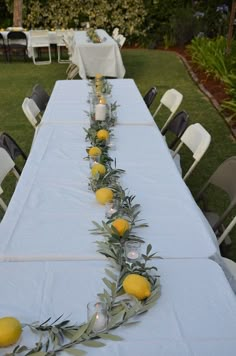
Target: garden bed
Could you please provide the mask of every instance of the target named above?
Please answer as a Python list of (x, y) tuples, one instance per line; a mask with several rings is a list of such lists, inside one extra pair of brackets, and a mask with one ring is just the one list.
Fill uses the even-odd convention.
[(202, 92), (206, 95), (213, 105), (221, 115), (229, 128), (234, 138), (236, 139), (236, 124), (235, 120), (231, 120), (229, 119), (232, 114), (229, 110), (223, 110), (220, 105), (226, 100), (230, 99), (229, 95), (226, 93), (226, 89), (224, 83), (216, 79), (209, 75), (191, 61), (191, 58), (184, 48), (183, 49), (179, 48), (173, 48), (169, 51), (175, 51), (179, 56), (187, 67), (188, 71), (192, 78), (197, 84)]

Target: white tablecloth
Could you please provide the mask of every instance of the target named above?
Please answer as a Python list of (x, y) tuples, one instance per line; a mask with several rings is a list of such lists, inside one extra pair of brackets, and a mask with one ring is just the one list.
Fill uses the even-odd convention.
[(123, 78), (125, 74), (125, 70), (122, 59), (120, 51), (117, 42), (112, 39), (104, 30), (98, 29), (96, 31), (99, 36), (102, 40), (102, 43), (92, 43), (89, 39), (87, 35), (86, 31), (80, 31), (75, 33), (74, 40), (72, 57), (71, 61), (79, 67), (79, 73), (80, 77), (84, 79), (87, 77), (94, 77), (98, 72), (105, 76)]
[[(154, 307), (145, 314), (139, 317), (140, 323), (129, 327), (120, 327), (112, 332), (121, 336), (124, 340), (117, 342), (105, 341), (106, 346), (102, 348), (85, 348), (91, 356), (125, 355), (172, 356), (180, 355), (185, 356), (235, 356), (236, 344), (236, 299), (226, 280), (222, 271), (217, 264), (208, 260), (159, 260), (154, 262), (158, 268), (161, 284), (161, 296)], [(52, 321), (63, 314), (63, 320), (68, 319), (79, 324), (87, 320), (86, 311), (86, 306), (89, 301), (95, 300), (98, 293), (103, 291), (104, 261), (81, 262), (62, 262), (0, 263), (1, 294), (0, 303), (0, 315), (12, 315), (16, 317), (22, 322), (30, 323), (36, 321), (42, 322), (51, 317)], [(25, 328), (21, 340), (21, 344), (32, 345), (35, 340)], [(0, 356), (10, 349), (1, 349)]]
[[(100, 238), (90, 234), (89, 229), (93, 228), (92, 221), (100, 222), (104, 219), (104, 207), (96, 202), (94, 193), (88, 190), (88, 179), (90, 172), (88, 161), (84, 160), (88, 145), (85, 141), (84, 125), (50, 125), (44, 124), (40, 129), (24, 170), (8, 209), (0, 226), (0, 260), (69, 260), (98, 259), (102, 257), (96, 251), (95, 241)], [(214, 234), (193, 199), (188, 189), (177, 170), (165, 143), (157, 128), (153, 126), (120, 125), (114, 128), (116, 150), (111, 151), (112, 156), (117, 159), (117, 167), (127, 170), (122, 177), (122, 187), (127, 188), (131, 195), (136, 195), (136, 202), (141, 204), (141, 217), (149, 224), (148, 228), (141, 229), (139, 233), (147, 243), (150, 242), (161, 257), (172, 258), (188, 258), (209, 257), (217, 254), (218, 250)], [(140, 145), (144, 137), (148, 138), (144, 145)]]
[[(66, 81), (57, 81), (54, 88), (45, 112), (43, 116), (43, 123), (66, 124), (84, 124), (88, 123), (88, 116), (89, 106), (88, 101), (91, 88), (89, 85), (89, 81), (83, 80), (70, 80)], [(116, 101), (119, 106), (117, 108), (117, 125), (147, 125), (156, 126), (155, 122), (143, 100), (141, 95), (133, 79), (114, 79), (109, 81), (112, 85), (112, 94), (110, 99), (112, 103)]]

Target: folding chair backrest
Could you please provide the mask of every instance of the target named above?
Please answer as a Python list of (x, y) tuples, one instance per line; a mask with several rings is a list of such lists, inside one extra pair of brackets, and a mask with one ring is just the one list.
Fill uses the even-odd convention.
[(144, 95), (143, 99), (147, 106), (149, 108), (153, 102), (157, 94), (157, 92), (158, 92), (156, 87), (152, 87), (152, 89), (151, 87), (145, 95)]
[(116, 40), (119, 34), (119, 28), (117, 27), (115, 28), (114, 29), (112, 33), (113, 40), (114, 38)]
[(119, 46), (119, 48), (122, 48), (126, 40), (126, 37), (121, 34), (119, 34), (116, 39), (117, 42)]
[(172, 113), (176, 112), (179, 106), (182, 101), (183, 97), (183, 95), (175, 89), (170, 89), (165, 92), (160, 101), (163, 105), (167, 107)]
[[(199, 200), (207, 189), (209, 185), (213, 185), (219, 188), (227, 194), (230, 201), (227, 207), (214, 223), (212, 227), (215, 232), (221, 225), (232, 209), (236, 204), (236, 156), (232, 156), (224, 161), (215, 171), (204, 185), (198, 194), (195, 200)], [(226, 233), (224, 232), (220, 239), (221, 243), (233, 227), (235, 225), (230, 223), (230, 225), (227, 229)]]
[(36, 46), (49, 46), (50, 42), (49, 41), (49, 34), (47, 30), (30, 30), (30, 36), (31, 44), (33, 47)]
[(186, 180), (205, 153), (211, 141), (211, 137), (210, 135), (201, 124), (197, 123), (192, 125), (191, 125), (186, 129), (184, 133), (180, 139), (180, 143), (177, 147), (174, 153), (173, 157), (178, 153), (180, 149), (183, 145), (184, 144), (188, 147), (193, 154), (193, 157), (194, 161), (187, 172), (183, 178), (185, 180)]
[(45, 110), (50, 97), (48, 94), (40, 84), (36, 84), (33, 88), (31, 96), (31, 100), (32, 98), (36, 104), (40, 110), (40, 111), (44, 111)]
[[(4, 193), (1, 185), (3, 181), (10, 171), (12, 171), (17, 179), (18, 180), (20, 176), (19, 174), (14, 167), (15, 165), (14, 161), (12, 160), (10, 156), (4, 148), (0, 147), (0, 194)], [(0, 204), (4, 211), (6, 211), (7, 207), (7, 206), (1, 197), (0, 198)]]
[(10, 156), (4, 148), (0, 147), (0, 185), (1, 185), (4, 179), (9, 172), (14, 168), (15, 164), (13, 160), (12, 160)]
[(224, 161), (216, 170), (212, 175), (209, 180), (209, 184), (212, 184), (220, 188), (225, 191), (228, 195), (231, 201), (235, 199), (236, 199), (236, 156), (233, 156)]
[(8, 134), (4, 132), (0, 134), (0, 147), (4, 148), (8, 153), (14, 162), (18, 156), (22, 156), (24, 159), (25, 160), (27, 159), (27, 155), (24, 152), (12, 137)]
[(175, 147), (181, 136), (182, 136), (188, 125), (189, 116), (187, 112), (183, 111), (177, 113), (168, 124), (162, 132), (163, 135), (166, 135), (168, 131), (175, 135), (175, 139), (171, 141), (170, 145), (169, 143), (169, 148), (172, 149)]
[(25, 33), (21, 31), (10, 31), (7, 36), (8, 43), (9, 45), (14, 44), (20, 44), (26, 46), (27, 46), (27, 37)]
[(161, 131), (162, 133), (172, 118), (179, 107), (183, 99), (183, 95), (175, 89), (172, 88), (172, 89), (167, 90), (162, 97), (160, 101), (160, 103), (153, 115), (153, 118), (155, 118), (157, 114), (163, 105), (168, 109), (170, 110), (170, 114), (162, 128)]
[(33, 100), (34, 99), (28, 98), (26, 97), (23, 102), (22, 104), (22, 108), (27, 118), (34, 128), (36, 128), (37, 124), (38, 124), (37, 117), (40, 112), (40, 110)]

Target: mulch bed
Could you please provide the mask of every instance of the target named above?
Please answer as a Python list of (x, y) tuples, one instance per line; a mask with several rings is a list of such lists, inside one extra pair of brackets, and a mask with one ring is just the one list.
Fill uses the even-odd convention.
[(229, 128), (234, 138), (236, 138), (236, 124), (233, 122), (228, 122), (226, 117), (229, 117), (231, 113), (225, 110), (223, 112), (221, 108), (221, 103), (225, 100), (230, 99), (226, 92), (225, 85), (221, 81), (214, 78), (210, 76), (191, 61), (191, 58), (184, 48), (183, 49), (179, 48), (172, 48), (167, 50), (176, 52), (180, 57), (186, 66), (188, 71), (192, 78), (198, 85), (201, 91), (206, 95), (213, 105), (221, 115), (224, 119), (224, 123), (225, 122)]

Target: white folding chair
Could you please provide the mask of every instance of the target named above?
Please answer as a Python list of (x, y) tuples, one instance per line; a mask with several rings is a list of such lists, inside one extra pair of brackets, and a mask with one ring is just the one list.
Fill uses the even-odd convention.
[(126, 37), (121, 34), (119, 34), (116, 39), (116, 43), (117, 42), (120, 49), (122, 48), (126, 40)]
[(119, 28), (117, 27), (115, 28), (114, 29), (112, 33), (112, 38), (115, 40), (117, 40), (117, 38), (119, 34)]
[(220, 245), (225, 239), (236, 224), (236, 216), (235, 216), (228, 225), (218, 239), (218, 244)]
[(31, 124), (36, 130), (38, 124), (39, 123), (37, 118), (39, 117), (40, 111), (40, 110), (36, 104), (33, 99), (26, 97), (23, 102), (22, 104), (22, 108), (24, 113)]
[[(70, 58), (66, 59), (62, 59), (61, 57), (63, 48), (67, 48), (68, 50), (68, 40), (65, 39), (65, 35), (67, 31), (59, 30), (57, 30), (56, 33), (57, 43), (57, 47), (58, 63), (70, 63)], [(68, 53), (68, 58), (69, 56), (69, 51)], [(66, 42), (67, 40), (67, 44)]]
[(232, 260), (225, 257), (222, 257), (227, 269), (228, 269), (232, 276), (236, 279), (236, 262), (232, 261)]
[(161, 130), (162, 133), (168, 124), (179, 107), (183, 99), (183, 95), (178, 91), (177, 90), (172, 88), (172, 89), (167, 90), (162, 97), (160, 101), (160, 103), (153, 115), (153, 117), (154, 119), (162, 106), (164, 106), (169, 109), (171, 113), (170, 114), (166, 121)]
[(193, 157), (194, 161), (182, 179), (186, 180), (192, 172), (203, 156), (208, 148), (211, 141), (211, 137), (210, 135), (201, 124), (197, 123), (192, 125), (191, 125), (187, 128), (183, 134), (180, 139), (180, 143), (177, 147), (173, 154), (174, 159), (177, 154), (181, 148), (184, 144), (188, 147), (193, 154)]
[(66, 71), (68, 81), (69, 80), (71, 80), (75, 78), (79, 73), (79, 67), (76, 65), (72, 63), (70, 64), (69, 65)]
[[(51, 52), (49, 38), (49, 34), (47, 30), (31, 30), (30, 33), (30, 46), (32, 49), (32, 56), (34, 64), (39, 65), (50, 64), (51, 62)], [(48, 59), (44, 60), (36, 60), (37, 55), (36, 54), (36, 49), (40, 49), (41, 48), (46, 48), (48, 53)]]
[[(14, 167), (15, 165), (14, 161), (12, 160), (10, 156), (5, 149), (0, 147), (0, 194), (4, 193), (1, 185), (3, 181), (8, 174), (8, 173), (12, 171), (17, 179), (18, 180), (20, 176), (19, 174)], [(6, 204), (0, 196), (0, 204), (3, 210), (5, 211), (7, 210), (7, 206)]]
[[(229, 216), (236, 205), (236, 155), (228, 158), (218, 166), (216, 170), (212, 174), (203, 186), (199, 192), (196, 196), (196, 202), (202, 202), (202, 209), (204, 214), (216, 235), (218, 240), (219, 246), (223, 241), (227, 244), (230, 244), (231, 240), (229, 235), (228, 235), (235, 225), (236, 223), (236, 217), (233, 218), (229, 224)], [(212, 189), (216, 190), (218, 196), (218, 200), (225, 200), (224, 209), (218, 207), (218, 204), (215, 204), (215, 208), (210, 208), (208, 203)], [(227, 205), (226, 202), (226, 196), (227, 198)]]

